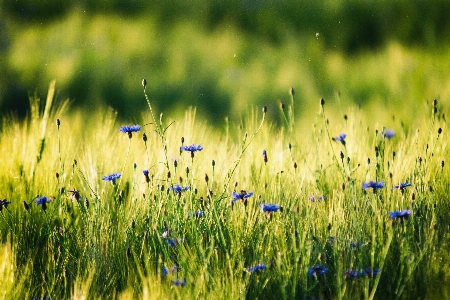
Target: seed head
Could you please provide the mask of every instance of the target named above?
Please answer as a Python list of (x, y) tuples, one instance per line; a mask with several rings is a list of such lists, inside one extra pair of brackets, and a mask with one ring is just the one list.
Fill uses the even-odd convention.
[(147, 84), (147, 80), (144, 78), (142, 81), (142, 85), (144, 88), (145, 89)]
[(320, 105), (323, 107), (325, 103), (325, 101), (322, 97), (320, 100)]
[(262, 110), (264, 114), (267, 113), (267, 106), (263, 106), (263, 109)]

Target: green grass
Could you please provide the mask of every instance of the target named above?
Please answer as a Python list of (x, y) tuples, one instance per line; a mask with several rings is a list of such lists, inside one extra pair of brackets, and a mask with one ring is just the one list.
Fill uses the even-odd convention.
[[(293, 97), (283, 112), (286, 126), (278, 127), (261, 108), (251, 110), (239, 124), (227, 123), (225, 130), (220, 132), (195, 118), (195, 109), (187, 109), (184, 116), (173, 120), (167, 119), (156, 111), (138, 116), (143, 129), (131, 137), (120, 132), (114, 111), (89, 112), (69, 111), (67, 102), (51, 104), (55, 85), (51, 85), (46, 103), (32, 97), (30, 116), (24, 121), (17, 121), (14, 117), (4, 118), (0, 139), (0, 150), (3, 155), (0, 173), (0, 197), (12, 202), (0, 212), (0, 298), (28, 299), (49, 296), (53, 299), (143, 298), (148, 299), (200, 298), (235, 299), (307, 299), (311, 298), (334, 299), (450, 299), (449, 210), (448, 129), (443, 113), (448, 114), (438, 101), (435, 114), (431, 102), (409, 123), (391, 120), (397, 136), (389, 140), (382, 136), (384, 124), (369, 122), (368, 113), (353, 107), (341, 107), (338, 113), (317, 101), (317, 112), (308, 125), (294, 118), (291, 108), (297, 104)], [(363, 276), (358, 279), (345, 278), (344, 271), (361, 269), (381, 269), (377, 276)], [(180, 152), (182, 136), (185, 145), (200, 144), (205, 148), (192, 158), (189, 152)], [(385, 187), (375, 192), (361, 189), (362, 183), (370, 180), (384, 181)], [(411, 209), (411, 217), (402, 221), (389, 219), (389, 211)], [(258, 205), (266, 202), (280, 204), (284, 210), (265, 215)], [(249, 199), (231, 204), (233, 191), (254, 191)], [(55, 197), (45, 210), (34, 202), (39, 195)], [(308, 268), (324, 265), (329, 270), (325, 275), (308, 276)], [(102, 180), (102, 176), (122, 171), (122, 177), (113, 184)], [(167, 188), (178, 183), (191, 188), (178, 195)], [(267, 269), (251, 275), (246, 268), (265, 262)], [(169, 228), (169, 237), (180, 241), (174, 248), (163, 236), (165, 225)], [(392, 187), (407, 180), (413, 184), (402, 192)], [(176, 262), (179, 271), (162, 276), (162, 267), (171, 268)], [(342, 132), (347, 134), (345, 145), (331, 140)], [(73, 200), (68, 190), (78, 190), (81, 198)], [(310, 201), (310, 195), (327, 197), (325, 201)], [(187, 280), (184, 287), (173, 285), (176, 279)], [(203, 210), (203, 217), (190, 217), (192, 212)], [(149, 183), (143, 174), (143, 169), (149, 169)], [(263, 159), (262, 151), (267, 150), (267, 163)], [(149, 94), (149, 106), (155, 101)], [(362, 243), (354, 249), (350, 243)], [(143, 141), (143, 132), (149, 140)]]

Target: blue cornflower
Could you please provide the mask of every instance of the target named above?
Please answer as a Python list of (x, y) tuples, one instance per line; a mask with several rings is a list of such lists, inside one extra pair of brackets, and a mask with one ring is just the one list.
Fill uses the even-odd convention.
[(327, 273), (329, 269), (321, 265), (317, 265), (311, 268), (308, 268), (308, 275), (311, 276), (323, 275)]
[(161, 275), (163, 276), (167, 276), (168, 274), (168, 269), (167, 268), (163, 266), (161, 271)]
[(12, 203), (9, 201), (6, 200), (8, 199), (2, 199), (4, 200), (0, 200), (0, 212), (2, 211), (3, 207), (7, 208), (8, 205)]
[(167, 238), (166, 243), (169, 245), (174, 248), (179, 244), (179, 243), (184, 242), (184, 238), (179, 238), (177, 239), (168, 239)]
[(412, 186), (412, 183), (410, 183), (407, 181), (403, 183), (399, 183), (399, 185), (394, 186), (393, 190), (394, 189), (398, 189), (402, 190), (406, 188), (407, 187)]
[(233, 203), (239, 200), (243, 200), (252, 196), (253, 194), (253, 192), (251, 192), (247, 193), (245, 190), (241, 190), (239, 194), (234, 191), (233, 191), (231, 195), (232, 195), (233, 199), (232, 201)]
[(410, 210), (406, 210), (406, 209), (402, 211), (397, 211), (389, 212), (390, 218), (391, 219), (400, 219), (407, 218), (411, 215), (412, 211)]
[(119, 130), (124, 133), (127, 133), (130, 139), (132, 136), (132, 132), (136, 132), (140, 131), (141, 127), (138, 125), (132, 125), (130, 126), (127, 125), (120, 127)]
[(147, 170), (143, 170), (143, 172), (144, 176), (148, 177), (149, 173), (150, 172), (146, 169)]
[(262, 270), (266, 269), (266, 267), (264, 263), (265, 262), (263, 262), (258, 265), (257, 265), (247, 268), (247, 271), (250, 273), (257, 273)]
[(346, 270), (344, 273), (344, 277), (347, 278), (358, 278), (361, 274), (361, 272), (357, 270)]
[(268, 159), (266, 150), (263, 150), (263, 159), (266, 164), (268, 160)]
[(339, 136), (331, 138), (335, 141), (338, 142), (340, 142), (345, 145), (345, 141), (346, 135), (345, 133), (341, 133)]
[(380, 189), (384, 187), (384, 182), (382, 181), (377, 182), (371, 181), (369, 182), (365, 182), (362, 184), (362, 188), (364, 189), (371, 188), (375, 191), (375, 190)]
[(181, 145), (180, 150), (187, 151), (192, 153), (198, 151), (202, 151), (203, 149), (204, 148), (200, 145), (191, 144), (193, 145), (189, 146), (182, 146)]
[(120, 172), (116, 173), (115, 173), (105, 176), (104, 175), (102, 179), (105, 181), (110, 181), (114, 184), (116, 180), (120, 178), (121, 177), (121, 173)]
[(354, 243), (350, 243), (350, 247), (353, 248), (363, 247), (365, 244), (362, 242), (356, 242)]
[(70, 199), (71, 197), (72, 201), (77, 201), (81, 199), (81, 194), (80, 196), (79, 190), (78, 192), (75, 188), (74, 190), (67, 190), (66, 192), (72, 193), (71, 194)]
[(379, 274), (381, 270), (382, 269), (374, 269), (374, 271), (371, 267), (367, 268), (360, 272), (360, 275), (365, 276), (375, 276)]
[(177, 279), (176, 281), (172, 280), (172, 282), (175, 286), (179, 286), (184, 287), (186, 285), (186, 281), (184, 278), (183, 280)]
[(275, 212), (279, 210), (282, 211), (283, 209), (280, 205), (276, 204), (272, 204), (267, 203), (263, 204), (260, 204), (260, 208), (265, 212), (268, 213)]
[(385, 138), (390, 139), (394, 137), (395, 135), (395, 131), (391, 129), (385, 129), (382, 133)]
[(43, 197), (39, 197), (36, 201), (36, 204), (39, 205), (46, 205), (44, 204), (49, 203), (54, 199), (49, 198), (51, 197), (45, 196), (41, 196)]
[(174, 185), (176, 186), (170, 186), (169, 189), (174, 191), (175, 192), (179, 194), (181, 194), (182, 191), (185, 191), (189, 189), (189, 186), (187, 186), (183, 187), (178, 184)]
[(318, 201), (324, 201), (326, 200), (326, 196), (324, 195), (317, 197), (317, 200), (316, 197), (314, 195), (310, 195), (309, 198), (309, 200), (313, 202)]

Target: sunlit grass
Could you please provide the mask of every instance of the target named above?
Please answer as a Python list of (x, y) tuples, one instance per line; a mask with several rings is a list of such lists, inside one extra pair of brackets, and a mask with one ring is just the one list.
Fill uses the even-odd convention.
[[(343, 299), (404, 298), (417, 297), (431, 299), (448, 297), (449, 261), (448, 231), (449, 227), (447, 125), (439, 102), (433, 103), (410, 123), (403, 126), (394, 120), (395, 136), (391, 139), (384, 137), (385, 125), (366, 118), (367, 113), (353, 107), (340, 106), (341, 114), (328, 109), (327, 100), (317, 101), (314, 116), (309, 124), (293, 121), (288, 100), (285, 107), (285, 126), (277, 127), (263, 108), (249, 110), (240, 124), (230, 122), (221, 133), (195, 117), (195, 109), (187, 109), (183, 118), (167, 119), (152, 107), (152, 112), (137, 116), (142, 129), (129, 135), (120, 131), (115, 112), (69, 112), (67, 103), (43, 103), (32, 97), (30, 115), (23, 123), (9, 117), (3, 120), (0, 149), (3, 154), (0, 176), (0, 198), (12, 202), (2, 206), (0, 222), (2, 247), (0, 269), (2, 298), (28, 298), (41, 297), (85, 299), (100, 298), (132, 299), (214, 298), (225, 299), (266, 298), (287, 299), (302, 298)], [(409, 218), (389, 220), (389, 211), (412, 210)], [(362, 183), (372, 181), (384, 181), (384, 188), (362, 190)], [(282, 210), (266, 214), (259, 206), (265, 203), (281, 205)], [(179, 147), (202, 144), (203, 150), (192, 153)], [(232, 191), (252, 195), (232, 203)], [(103, 181), (102, 176), (120, 172), (122, 176), (114, 181)], [(45, 206), (34, 203), (40, 196), (48, 196), (52, 201)], [(326, 268), (325, 274), (307, 275), (312, 267)], [(392, 187), (407, 181), (413, 184), (401, 191)], [(169, 188), (176, 184), (190, 188), (176, 193)], [(249, 268), (263, 263), (266, 268), (252, 274)], [(342, 133), (346, 133), (345, 144), (333, 140)], [(46, 106), (48, 120), (42, 115)], [(354, 279), (348, 274), (360, 274)], [(150, 106), (154, 101), (149, 93)]]

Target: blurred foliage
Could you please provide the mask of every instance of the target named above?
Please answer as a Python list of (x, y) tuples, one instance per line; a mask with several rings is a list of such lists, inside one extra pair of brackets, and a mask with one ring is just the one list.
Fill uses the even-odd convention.
[(274, 111), (279, 101), (289, 101), (289, 86), (295, 87), (297, 103), (295, 109), (298, 113), (307, 112), (319, 97), (335, 99), (336, 91), (340, 91), (342, 103), (353, 102), (378, 108), (408, 102), (409, 112), (403, 117), (412, 119), (414, 109), (421, 109), (421, 101), (439, 97), (442, 103), (448, 102), (450, 86), (450, 54), (448, 50), (450, 39), (450, 21), (447, 17), (448, 5), (446, 1), (232, 1), (225, 2), (217, 1), (121, 1), (17, 1), (5, 0), (0, 5), (0, 67), (2, 71), (0, 82), (0, 112), (14, 110), (22, 116), (28, 106), (28, 93), (44, 92), (50, 79), (58, 80), (59, 97), (72, 98), (75, 106), (85, 109), (95, 109), (108, 105), (119, 111), (119, 118), (135, 118), (137, 112), (146, 108), (140, 84), (142, 78), (147, 77), (149, 93), (160, 109), (169, 114), (176, 114), (189, 106), (197, 106), (199, 114), (216, 124), (226, 116), (239, 119), (241, 111), (252, 105), (269, 105), (269, 111)]

